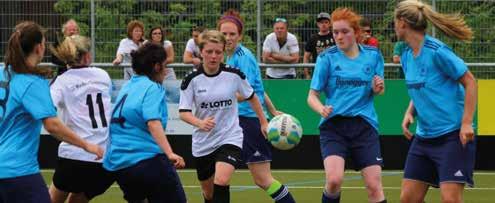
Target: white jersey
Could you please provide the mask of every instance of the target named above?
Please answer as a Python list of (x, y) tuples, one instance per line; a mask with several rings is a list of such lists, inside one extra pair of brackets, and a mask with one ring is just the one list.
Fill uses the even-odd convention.
[(210, 117), (214, 117), (216, 125), (211, 131), (207, 132), (203, 131), (196, 127), (194, 127), (192, 135), (192, 153), (194, 157), (198, 157), (205, 156), (213, 152), (221, 146), (227, 144), (231, 144), (242, 148), (243, 136), (242, 130), (239, 125), (238, 112), (238, 104), (236, 94), (237, 92), (241, 97), (250, 99), (255, 93), (247, 81), (245, 75), (237, 69), (231, 68), (222, 63), (219, 72), (214, 75), (207, 75), (204, 71), (202, 67), (187, 76), (182, 82), (181, 87), (179, 107), (179, 112), (190, 111), (194, 111), (194, 116), (200, 119)]
[(132, 59), (130, 55), (130, 54), (133, 50), (137, 50), (141, 44), (142, 43), (136, 44), (135, 42), (128, 38), (125, 38), (120, 41), (119, 46), (117, 50), (117, 54), (122, 54), (123, 56), (122, 64), (123, 63), (131, 63)]
[[(72, 68), (57, 77), (50, 87), (52, 100), (54, 104), (62, 113), (61, 117), (64, 123), (78, 135), (83, 139), (91, 143), (96, 144), (105, 149), (108, 138), (111, 113), (111, 91), (112, 85), (111, 80), (107, 72), (99, 68), (88, 67), (82, 68)], [(95, 161), (96, 155), (91, 154), (76, 146), (63, 142), (59, 145), (58, 156), (63, 158), (93, 162), (102, 162), (100, 161)]]
[[(275, 53), (283, 55), (290, 55), (295, 53), (299, 54), (299, 49), (298, 42), (296, 36), (290, 33), (287, 33), (287, 38), (286, 43), (281, 46), (278, 41), (275, 33), (270, 33), (266, 38), (263, 44), (263, 52)], [(269, 76), (275, 78), (280, 78), (286, 75), (291, 75), (296, 76), (295, 68), (267, 68), (266, 73)]]

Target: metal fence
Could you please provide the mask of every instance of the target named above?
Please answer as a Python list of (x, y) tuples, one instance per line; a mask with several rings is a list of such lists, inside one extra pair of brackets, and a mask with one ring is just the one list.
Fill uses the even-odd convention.
[[(145, 23), (145, 36), (148, 28), (158, 25), (166, 27), (168, 32), (167, 38), (173, 42), (176, 56), (175, 62), (182, 63), (182, 56), (186, 42), (190, 37), (190, 30), (193, 25), (202, 25), (214, 30), (217, 20), (226, 9), (233, 8), (239, 10), (245, 22), (245, 28), (243, 43), (259, 57), (264, 37), (272, 31), (273, 20), (277, 17), (284, 17), (288, 19), (289, 25), (289, 31), (297, 36), (300, 43), (301, 53), (306, 42), (312, 34), (317, 32), (315, 21), (317, 13), (324, 11), (331, 13), (337, 7), (344, 6), (351, 7), (372, 22), (374, 34), (380, 41), (380, 48), (387, 62), (391, 61), (393, 45), (396, 40), (394, 36), (392, 12), (397, 0), (343, 0), (337, 1), (319, 0), (146, 0), (30, 0), (0, 0), (0, 61), (3, 61), (4, 52), (7, 40), (16, 23), (25, 20), (33, 20), (44, 26), (47, 30), (47, 37), (49, 42), (55, 42), (61, 31), (61, 26), (69, 17), (78, 20), (83, 35), (91, 36), (95, 46), (95, 62), (110, 63), (114, 58), (119, 41), (126, 36), (126, 25), (130, 20), (139, 19)], [(479, 0), (429, 0), (436, 10), (449, 13), (461, 12), (475, 32), (475, 37), (471, 44), (447, 39), (438, 30), (430, 29), (430, 33), (445, 41), (467, 62), (495, 62), (495, 15), (495, 1)]]

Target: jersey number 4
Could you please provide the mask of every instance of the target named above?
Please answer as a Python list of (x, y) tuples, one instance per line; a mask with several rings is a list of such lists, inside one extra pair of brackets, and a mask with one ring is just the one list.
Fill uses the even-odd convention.
[[(98, 125), (95, 117), (95, 113), (93, 103), (93, 99), (91, 94), (88, 94), (86, 98), (86, 103), (88, 107), (89, 112), (89, 116), (91, 120), (92, 126), (94, 128), (98, 128)], [(99, 109), (99, 113), (101, 121), (103, 127), (107, 127), (107, 122), (106, 118), (105, 113), (102, 96), (102, 93), (97, 93), (96, 98), (96, 104), (97, 104)]]

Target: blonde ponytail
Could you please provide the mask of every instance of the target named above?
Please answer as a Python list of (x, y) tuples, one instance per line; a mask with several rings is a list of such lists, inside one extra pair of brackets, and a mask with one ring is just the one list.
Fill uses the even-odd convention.
[(473, 32), (469, 26), (466, 23), (462, 15), (458, 13), (454, 14), (444, 14), (434, 11), (431, 6), (427, 4), (417, 0), (406, 0), (401, 2), (396, 6), (395, 11), (395, 18), (403, 20), (414, 30), (425, 31), (427, 27), (427, 20), (431, 22), (434, 26), (440, 30), (448, 36), (452, 38), (456, 38), (465, 41), (470, 41), (473, 37)]
[(54, 55), (69, 66), (74, 66), (81, 65), (80, 63), (84, 54), (88, 53), (90, 50), (90, 42), (89, 38), (78, 35), (74, 35), (66, 38), (55, 48), (53, 47), (49, 47)]

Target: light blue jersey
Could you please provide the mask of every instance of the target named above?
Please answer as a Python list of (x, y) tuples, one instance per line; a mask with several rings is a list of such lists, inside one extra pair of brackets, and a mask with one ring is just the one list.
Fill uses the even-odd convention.
[(154, 120), (160, 120), (165, 130), (167, 122), (167, 108), (165, 100), (165, 90), (162, 85), (150, 80), (147, 76), (138, 75), (134, 75), (121, 89), (117, 98), (115, 106), (112, 113), (110, 129), (110, 140), (103, 163), (104, 168), (111, 171), (114, 171), (132, 166), (142, 160), (148, 159), (160, 154), (164, 153), (156, 143), (154, 139), (148, 130), (147, 121)]
[(38, 156), (38, 151), (42, 119), (52, 117), (56, 117), (56, 111), (51, 98), (48, 80), (40, 76), (29, 74), (16, 74), (11, 69), (9, 78), (4, 68), (0, 66), (0, 179), (6, 178), (10, 178), (34, 174), (39, 172)]
[[(234, 52), (234, 54), (228, 58), (226, 64), (238, 69), (245, 75), (249, 83), (254, 90), (259, 99), (262, 106), (266, 105), (265, 104), (264, 99), (264, 90), (262, 81), (261, 76), (260, 69), (256, 60), (250, 50), (239, 44)], [(238, 104), (239, 116), (252, 117), (257, 117), (256, 114), (247, 101), (242, 102)]]
[(326, 96), (325, 105), (329, 105), (333, 106), (333, 111), (329, 117), (321, 119), (320, 125), (326, 120), (337, 115), (350, 117), (359, 116), (363, 118), (375, 128), (378, 130), (378, 121), (373, 102), (374, 94), (372, 90), (372, 81), (374, 76), (377, 75), (383, 78), (384, 70), (384, 65), (383, 56), (377, 48), (363, 45), (359, 45), (359, 55), (353, 59), (348, 58), (338, 47), (334, 46), (326, 50), (319, 55), (316, 62), (315, 69), (311, 83), (310, 88), (319, 92), (324, 92)]
[(429, 35), (425, 35), (424, 42), (420, 52), (418, 56), (414, 58), (412, 49), (407, 46), (401, 56), (402, 67), (405, 74), (407, 88), (417, 113), (418, 123), (416, 133), (419, 136), (427, 138), (434, 138), (454, 130), (460, 129), (464, 105), (464, 88), (458, 81), (468, 70), (464, 61), (457, 56), (443, 43)]

